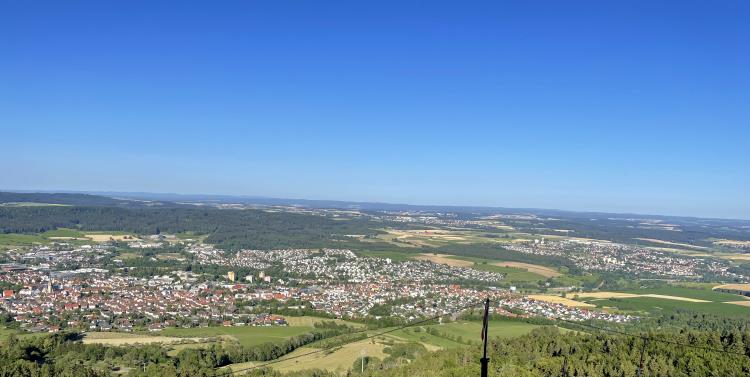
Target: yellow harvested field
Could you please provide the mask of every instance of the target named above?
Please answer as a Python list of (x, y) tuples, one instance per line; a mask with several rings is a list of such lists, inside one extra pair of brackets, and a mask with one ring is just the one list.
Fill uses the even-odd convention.
[(745, 300), (741, 301), (737, 301), (725, 302), (729, 304), (744, 306), (749, 307), (750, 307), (750, 300)]
[(125, 237), (130, 237), (126, 240), (131, 241), (135, 241), (140, 240), (132, 235), (123, 235), (101, 234), (86, 234), (86, 237), (96, 242), (104, 242), (112, 240), (120, 241), (125, 240)]
[(722, 240), (718, 240), (713, 242), (714, 244), (733, 247), (743, 247), (745, 248), (750, 247), (750, 241), (729, 240), (723, 239)]
[(398, 238), (418, 238), (427, 240), (438, 241), (444, 240), (447, 241), (465, 241), (464, 233), (456, 231), (444, 230), (401, 230), (387, 229), (388, 233), (395, 236)]
[(186, 338), (178, 337), (156, 336), (141, 335), (124, 333), (86, 333), (83, 340), (83, 344), (100, 344), (114, 346), (141, 344), (160, 343), (164, 344), (177, 343), (189, 341), (201, 342), (206, 340), (203, 338)]
[(442, 254), (424, 253), (414, 259), (421, 260), (425, 260), (430, 261), (434, 263), (441, 264), (446, 264), (451, 266), (466, 267), (474, 266), (474, 262), (463, 260), (458, 259), (454, 259), (452, 255)]
[(558, 296), (552, 295), (528, 295), (529, 298), (536, 300), (541, 301), (558, 304), (562, 304), (566, 306), (575, 307), (595, 307), (595, 305), (581, 302)]
[(494, 262), (493, 265), (501, 267), (509, 267), (516, 268), (525, 269), (529, 272), (535, 273), (542, 276), (547, 277), (556, 277), (562, 275), (552, 268), (543, 266), (526, 263), (516, 262)]
[(594, 298), (598, 299), (619, 298), (631, 298), (642, 297), (657, 298), (673, 300), (679, 301), (694, 302), (709, 302), (709, 301), (684, 297), (676, 296), (653, 294), (637, 294), (617, 292), (584, 292), (574, 294), (579, 298)]
[(726, 284), (722, 285), (716, 286), (712, 289), (724, 289), (731, 290), (746, 291), (750, 291), (750, 284)]
[(720, 258), (734, 260), (750, 260), (750, 254), (729, 254), (721, 255), (717, 254)]
[(349, 326), (358, 327), (364, 327), (365, 325), (360, 323), (352, 322), (347, 321), (339, 319), (329, 319), (316, 317), (304, 316), (299, 317), (291, 316), (284, 316), (289, 326), (302, 326), (313, 327), (315, 323), (328, 322), (334, 322), (338, 324), (344, 324)]

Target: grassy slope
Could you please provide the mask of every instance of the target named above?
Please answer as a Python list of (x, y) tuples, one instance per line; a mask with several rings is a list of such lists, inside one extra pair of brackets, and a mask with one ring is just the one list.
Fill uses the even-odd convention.
[[(391, 342), (421, 342), (429, 349), (452, 348), (467, 346), (445, 337), (429, 335), (424, 331), (428, 327), (435, 327), (442, 333), (455, 337), (462, 336), (464, 343), (479, 342), (481, 325), (480, 321), (459, 321), (440, 325), (420, 326), (420, 332), (415, 332), (413, 328), (404, 330), (400, 330), (370, 339), (347, 344), (330, 352), (321, 352), (310, 355), (303, 355), (318, 350), (315, 343), (296, 350), (280, 359), (295, 358), (294, 360), (284, 361), (273, 364), (272, 368), (285, 372), (309, 369), (323, 369), (335, 372), (344, 373), (351, 367), (353, 362), (359, 357), (362, 350), (369, 356), (377, 357), (383, 359), (386, 355), (381, 351)], [(491, 321), (489, 331), (490, 337), (514, 337), (526, 334), (539, 326), (515, 321)], [(260, 363), (249, 362), (228, 366), (233, 370), (249, 367)], [(389, 329), (381, 329), (367, 332), (373, 335)]]

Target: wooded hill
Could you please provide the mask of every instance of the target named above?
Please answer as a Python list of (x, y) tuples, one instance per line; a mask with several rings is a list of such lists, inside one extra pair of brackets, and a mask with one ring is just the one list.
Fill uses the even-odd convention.
[(121, 231), (148, 234), (192, 232), (209, 235), (206, 242), (228, 249), (248, 248), (265, 249), (276, 249), (290, 247), (323, 247), (332, 239), (345, 238), (347, 234), (374, 234), (378, 232), (374, 227), (383, 225), (367, 220), (354, 219), (348, 220), (334, 220), (328, 217), (279, 212), (269, 212), (258, 210), (228, 210), (209, 208), (143, 208), (42, 206), (44, 207), (22, 207), (0, 208), (0, 233), (36, 233), (59, 228), (69, 228), (92, 231)]

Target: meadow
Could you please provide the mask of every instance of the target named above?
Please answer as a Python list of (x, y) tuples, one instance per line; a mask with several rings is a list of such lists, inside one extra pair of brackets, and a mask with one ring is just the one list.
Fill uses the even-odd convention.
[(236, 340), (242, 345), (247, 347), (259, 345), (265, 343), (272, 343), (279, 342), (292, 337), (310, 332), (313, 328), (310, 326), (279, 326), (257, 327), (250, 326), (228, 327), (217, 327), (185, 328), (167, 328), (162, 331), (160, 335), (171, 337), (194, 338), (223, 337)]
[(676, 310), (686, 309), (698, 312), (728, 316), (740, 316), (750, 319), (750, 308), (721, 302), (690, 302), (659, 298), (649, 297), (635, 297), (629, 298), (593, 299), (585, 301), (592, 304), (600, 308), (616, 308), (622, 311), (630, 312), (647, 313), (654, 315), (658, 315), (672, 312)]
[(50, 244), (54, 242), (65, 242), (76, 245), (91, 244), (91, 240), (87, 238), (85, 234), (73, 229), (60, 228), (55, 230), (51, 230), (37, 234), (0, 233), (0, 249), (11, 249), (17, 247), (26, 247), (36, 245), (43, 245)]
[(8, 247), (8, 248), (16, 246), (30, 246), (34, 244), (41, 244), (50, 242), (45, 238), (39, 235), (19, 234), (10, 233), (4, 234), (0, 233), (0, 247)]
[(55, 230), (51, 230), (41, 233), (40, 236), (45, 237), (55, 237), (76, 238), (85, 238), (85, 234), (76, 230), (72, 229), (64, 228), (59, 228)]

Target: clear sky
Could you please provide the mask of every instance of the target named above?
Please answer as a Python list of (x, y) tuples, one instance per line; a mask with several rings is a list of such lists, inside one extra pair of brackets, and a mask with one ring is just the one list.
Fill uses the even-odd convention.
[(95, 190), (257, 195), (278, 197), (541, 208), (750, 218), (750, 2), (743, 0), (701, 1), (493, 1), (489, 2), (327, 1), (4, 1), (0, 1), (0, 189)]

